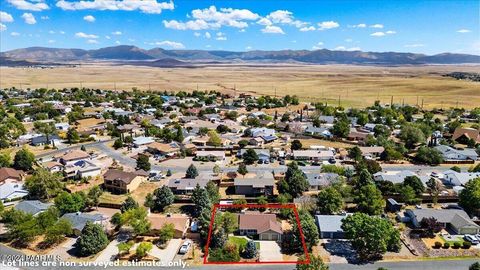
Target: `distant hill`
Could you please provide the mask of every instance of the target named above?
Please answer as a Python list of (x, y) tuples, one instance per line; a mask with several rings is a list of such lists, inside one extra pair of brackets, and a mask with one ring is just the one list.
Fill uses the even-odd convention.
[[(242, 62), (248, 61), (253, 62), (294, 62), (314, 64), (364, 64), (387, 65), (447, 64), (480, 63), (480, 56), (476, 55), (445, 53), (434, 55), (429, 55), (409, 53), (385, 52), (341, 51), (336, 51), (324, 49), (311, 51), (307, 50), (297, 50), (263, 51), (259, 50), (243, 52), (225, 51), (191, 50), (167, 50), (160, 48), (155, 48), (147, 50), (132, 46), (123, 45), (92, 50), (33, 47), (13, 50), (0, 53), (0, 64), (7, 65), (8, 61), (64, 62), (73, 61), (103, 60), (136, 61), (164, 60), (157, 62), (156, 66), (170, 66), (185, 65), (189, 62), (201, 61)], [(155, 62), (148, 65), (155, 66)]]

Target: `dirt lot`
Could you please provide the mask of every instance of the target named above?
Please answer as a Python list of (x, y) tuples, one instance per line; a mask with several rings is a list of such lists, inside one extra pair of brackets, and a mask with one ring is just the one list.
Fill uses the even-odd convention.
[(454, 106), (471, 107), (480, 104), (479, 83), (457, 80), (440, 76), (453, 71), (477, 72), (478, 66), (457, 66), (451, 65), (387, 67), (340, 65), (287, 65), (249, 66), (229, 65), (194, 68), (158, 68), (134, 66), (116, 66), (106, 63), (84, 64), (78, 67), (63, 67), (51, 69), (0, 68), (0, 87), (34, 87), (50, 87), (59, 89), (65, 87), (86, 87), (110, 89), (129, 90), (135, 87), (141, 90), (193, 90), (198, 88), (202, 90), (216, 90), (233, 94), (235, 85), (237, 93), (245, 93), (283, 96), (288, 93), (298, 95), (303, 101), (327, 101), (332, 104), (340, 104), (344, 106), (361, 107), (372, 104), (377, 99), (389, 104), (392, 95), (395, 103), (417, 104), (423, 101), (426, 108)]

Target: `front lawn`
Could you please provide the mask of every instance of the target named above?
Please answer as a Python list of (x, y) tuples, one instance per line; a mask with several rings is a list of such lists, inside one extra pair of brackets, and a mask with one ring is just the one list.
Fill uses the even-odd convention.
[(238, 247), (239, 251), (242, 252), (246, 246), (248, 242), (249, 241), (245, 238), (241, 237), (230, 236), (228, 241), (234, 244)]

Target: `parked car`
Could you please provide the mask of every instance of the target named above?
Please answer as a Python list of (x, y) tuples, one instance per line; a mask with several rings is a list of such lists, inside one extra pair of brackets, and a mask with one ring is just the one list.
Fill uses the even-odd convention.
[(478, 234), (476, 234), (475, 236), (480, 242), (480, 233)]
[(285, 161), (286, 160), (282, 159), (279, 161), (279, 165), (285, 165)]
[(336, 162), (337, 161), (333, 158), (331, 158), (327, 161), (331, 164), (335, 164)]
[(193, 243), (189, 240), (186, 240), (181, 246), (178, 253), (181, 254), (186, 254), (190, 248), (192, 244)]
[(474, 245), (480, 244), (479, 243), (479, 241), (475, 236), (467, 234), (467, 235), (464, 236), (464, 240), (469, 242)]

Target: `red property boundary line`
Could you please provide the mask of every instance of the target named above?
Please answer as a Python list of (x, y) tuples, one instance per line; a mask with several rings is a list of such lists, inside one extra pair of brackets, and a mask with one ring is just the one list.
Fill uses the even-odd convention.
[[(307, 248), (303, 232), (301, 226), (299, 215), (295, 204), (292, 203), (288, 204), (276, 204), (272, 203), (270, 204), (242, 204), (232, 205), (216, 204), (214, 205), (209, 226), (209, 231), (204, 255), (203, 264), (310, 264), (310, 257)], [(276, 261), (254, 262), (210, 262), (207, 260), (209, 251), (209, 247), (211, 239), (213, 224), (217, 208), (221, 209), (228, 208), (275, 208), (284, 209), (282, 208), (292, 209), (298, 226), (303, 249), (305, 253), (305, 260), (301, 261)]]

